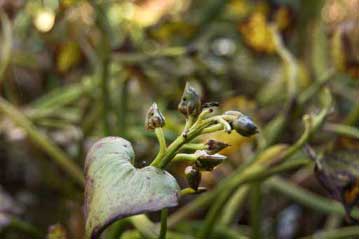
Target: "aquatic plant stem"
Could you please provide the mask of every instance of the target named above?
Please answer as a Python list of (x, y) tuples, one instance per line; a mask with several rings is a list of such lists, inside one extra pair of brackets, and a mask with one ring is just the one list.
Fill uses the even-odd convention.
[(72, 177), (81, 185), (84, 185), (84, 177), (81, 169), (55, 144), (45, 135), (38, 130), (25, 116), (12, 105), (4, 99), (0, 97), (0, 112), (2, 112), (10, 118), (14, 123), (20, 127), (26, 132), (28, 137), (35, 143), (40, 146), (40, 148), (46, 152), (50, 155), (52, 160), (56, 163), (66, 172)]
[(161, 210), (161, 225), (159, 239), (166, 239), (167, 225), (168, 210), (169, 209), (165, 208)]
[(157, 137), (159, 144), (159, 151), (155, 158), (151, 164), (152, 166), (159, 165), (161, 159), (166, 152), (167, 150), (166, 140), (164, 135), (163, 130), (162, 128), (155, 128), (155, 133)]

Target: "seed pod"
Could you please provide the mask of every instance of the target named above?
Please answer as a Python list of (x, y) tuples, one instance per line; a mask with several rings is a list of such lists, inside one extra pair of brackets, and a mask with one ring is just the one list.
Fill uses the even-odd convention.
[(199, 169), (195, 166), (188, 166), (187, 168), (186, 166), (185, 172), (186, 178), (188, 183), (190, 187), (196, 191), (197, 191), (199, 185), (201, 181), (201, 173)]
[(193, 87), (192, 88), (188, 82), (187, 82), (180, 102), (178, 106), (178, 110), (183, 114), (184, 114), (187, 119), (188, 116), (192, 116), (197, 117), (201, 111), (201, 100), (199, 95), (195, 90)]
[(258, 133), (258, 131), (257, 127), (254, 123), (251, 118), (245, 115), (238, 111), (229, 111), (224, 113), (226, 114), (224, 115), (230, 115), (234, 116), (233, 120), (229, 121), (233, 129), (234, 129), (240, 134), (247, 137), (251, 136), (257, 133)]
[(165, 119), (161, 112), (160, 112), (156, 103), (153, 103), (151, 107), (149, 109), (146, 115), (145, 124), (145, 128), (148, 130), (153, 130), (156, 128), (162, 128), (165, 124)]
[(206, 151), (207, 153), (211, 155), (215, 154), (219, 152), (230, 145), (220, 141), (214, 140), (208, 140), (206, 144), (208, 148)]
[(195, 152), (195, 154), (199, 155), (199, 156), (196, 162), (197, 167), (201, 170), (206, 171), (211, 171), (218, 165), (224, 161), (227, 157), (223, 155), (219, 154), (215, 154), (211, 155), (209, 154), (204, 150), (200, 150)]

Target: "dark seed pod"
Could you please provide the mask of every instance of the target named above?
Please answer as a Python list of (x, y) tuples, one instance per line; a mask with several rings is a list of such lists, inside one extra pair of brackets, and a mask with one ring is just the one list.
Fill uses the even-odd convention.
[(196, 152), (196, 154), (199, 155), (199, 156), (196, 162), (197, 167), (201, 170), (206, 171), (211, 171), (217, 166), (223, 162), (227, 157), (223, 155), (219, 154), (215, 154), (211, 155), (209, 154), (204, 150), (201, 150)]
[(165, 119), (161, 112), (160, 112), (156, 103), (153, 103), (151, 107), (149, 109), (146, 115), (145, 126), (146, 129), (149, 130), (153, 130), (156, 128), (162, 128), (165, 124)]
[(185, 88), (185, 89), (180, 102), (178, 106), (178, 110), (183, 114), (184, 114), (187, 119), (188, 116), (192, 116), (197, 117), (201, 111), (201, 100), (199, 95), (195, 90), (193, 87), (192, 88), (188, 82), (187, 81)]
[(231, 121), (229, 121), (233, 129), (234, 129), (240, 134), (247, 137), (251, 136), (257, 133), (258, 133), (258, 131), (257, 127), (254, 123), (251, 118), (245, 115), (238, 111), (229, 111), (224, 114), (226, 115), (230, 115), (234, 116), (234, 119)]
[(207, 153), (211, 155), (215, 154), (219, 152), (230, 145), (220, 141), (214, 140), (208, 140), (206, 144), (208, 148), (206, 151)]
[(199, 169), (195, 166), (187, 166), (185, 170), (185, 173), (187, 181), (190, 187), (196, 191), (197, 191), (199, 185), (201, 181), (201, 173)]

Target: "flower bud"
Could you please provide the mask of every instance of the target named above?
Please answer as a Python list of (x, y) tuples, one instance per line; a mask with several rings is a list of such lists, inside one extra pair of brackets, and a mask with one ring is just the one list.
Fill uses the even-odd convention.
[(258, 131), (257, 127), (254, 123), (251, 118), (245, 115), (238, 111), (229, 111), (224, 113), (226, 114), (224, 115), (230, 115), (234, 116), (233, 120), (229, 121), (233, 129), (234, 129), (240, 134), (247, 137), (251, 136), (257, 133), (258, 133)]
[(204, 150), (200, 150), (195, 152), (195, 154), (199, 155), (199, 156), (196, 162), (197, 167), (201, 170), (207, 171), (211, 171), (218, 165), (224, 161), (227, 157), (223, 155), (219, 154), (215, 154), (211, 155), (209, 154)]
[(199, 185), (201, 181), (201, 173), (199, 169), (195, 166), (189, 166), (185, 168), (185, 172), (186, 178), (188, 183), (191, 188), (197, 191)]
[(193, 87), (192, 88), (188, 82), (187, 81), (185, 88), (185, 89), (180, 102), (178, 106), (178, 110), (187, 117), (190, 116), (198, 116), (201, 111), (201, 100), (199, 95), (195, 90)]
[(149, 109), (146, 115), (145, 126), (146, 129), (149, 130), (153, 130), (156, 128), (162, 128), (165, 124), (165, 119), (161, 112), (160, 112), (156, 103), (153, 103), (151, 107)]
[(206, 144), (208, 148), (207, 148), (206, 152), (211, 155), (215, 154), (219, 152), (230, 145), (220, 141), (214, 140), (208, 140)]

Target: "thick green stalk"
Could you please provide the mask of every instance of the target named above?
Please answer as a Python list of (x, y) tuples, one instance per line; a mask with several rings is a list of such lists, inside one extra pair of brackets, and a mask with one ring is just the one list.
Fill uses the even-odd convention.
[(178, 137), (170, 144), (162, 158), (161, 158), (151, 165), (162, 169), (166, 167), (181, 148), (186, 143), (190, 142), (196, 137), (202, 133), (202, 130), (212, 124), (214, 122), (207, 122), (197, 126), (195, 125), (191, 128), (186, 137), (183, 134)]
[(168, 210), (169, 209), (165, 208), (161, 210), (161, 225), (159, 239), (166, 239), (167, 225)]
[(156, 230), (156, 226), (143, 214), (139, 215), (137, 215), (129, 217), (129, 219), (131, 222), (139, 231), (145, 238), (154, 239), (154, 238), (158, 238), (158, 231)]
[(48, 153), (55, 162), (66, 172), (76, 180), (79, 184), (84, 185), (84, 177), (81, 169), (55, 144), (44, 134), (39, 131), (24, 115), (8, 102), (4, 99), (0, 97), (0, 111), (7, 115), (11, 120), (25, 131), (30, 139), (35, 143), (41, 147), (41, 149)]

